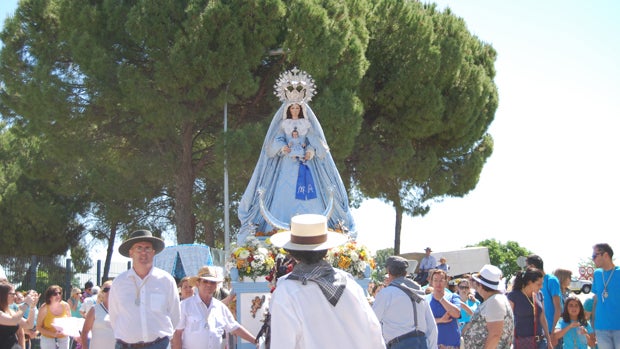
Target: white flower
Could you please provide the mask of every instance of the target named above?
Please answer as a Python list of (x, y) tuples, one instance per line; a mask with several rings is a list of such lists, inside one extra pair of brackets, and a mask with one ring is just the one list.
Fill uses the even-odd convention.
[(268, 251), (267, 249), (263, 247), (260, 247), (257, 249), (257, 253), (262, 256), (266, 256), (268, 255)]
[(357, 252), (353, 251), (350, 252), (350, 257), (353, 263), (354, 262), (355, 262), (359, 260), (359, 256)]
[(239, 253), (238, 258), (243, 259), (245, 259), (249, 257), (250, 255), (250, 251), (246, 249), (243, 250)]

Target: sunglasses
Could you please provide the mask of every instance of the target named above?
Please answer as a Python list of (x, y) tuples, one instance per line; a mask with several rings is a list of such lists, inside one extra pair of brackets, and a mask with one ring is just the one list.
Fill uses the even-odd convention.
[(110, 287), (106, 287), (101, 290), (105, 293), (109, 292), (111, 288)]
[(55, 291), (57, 292), (53, 292), (53, 295), (61, 295), (62, 293), (63, 292)]
[(471, 288), (468, 286), (458, 286), (458, 288), (462, 290), (467, 290)]

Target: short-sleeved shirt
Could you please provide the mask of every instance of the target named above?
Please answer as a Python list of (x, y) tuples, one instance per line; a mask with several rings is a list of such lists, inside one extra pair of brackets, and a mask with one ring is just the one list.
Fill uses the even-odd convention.
[(492, 322), (503, 321), (503, 328), (501, 337), (497, 347), (499, 349), (509, 349), (513, 343), (514, 323), (514, 319), (512, 310), (509, 302), (506, 296), (502, 294), (495, 294), (482, 303), (471, 317), (470, 328), (463, 333), (464, 345), (466, 349), (477, 349), (483, 347), (489, 334), (487, 328), (487, 323)]
[[(438, 334), (438, 339), (437, 343), (449, 346), (460, 346), (460, 329), (458, 325), (458, 319), (454, 318), (449, 322), (437, 324)], [(426, 298), (436, 319), (442, 317), (446, 312), (446, 310), (440, 302), (434, 299), (433, 295), (429, 294)], [(444, 299), (461, 309), (460, 298), (458, 294), (446, 292), (444, 296)]]
[[(597, 330), (620, 330), (620, 318), (618, 315), (618, 309), (620, 309), (620, 266), (614, 266), (614, 269), (605, 271), (601, 268), (595, 270), (593, 278), (592, 291), (597, 298), (595, 313), (593, 315), (595, 320), (594, 325)], [(605, 290), (607, 293), (607, 297), (604, 297)]]
[(176, 328), (178, 330), (183, 330), (183, 348), (189, 349), (208, 348), (220, 348), (223, 343), (223, 334), (226, 332), (232, 332), (241, 326), (237, 322), (227, 306), (213, 297), (208, 308), (201, 299), (199, 295), (195, 295), (181, 302), (181, 319)]
[(563, 301), (561, 289), (560, 285), (559, 280), (555, 275), (545, 274), (541, 291), (543, 295), (543, 298), (545, 310), (545, 315), (549, 329), (549, 333), (553, 333), (553, 323), (555, 308), (553, 299), (557, 295), (560, 299), (560, 307), (559, 311), (562, 312), (563, 308)]
[(515, 333), (517, 337), (530, 337), (536, 335), (543, 335), (541, 318), (542, 306), (540, 291), (533, 300), (536, 306), (536, 333), (534, 333), (534, 311), (529, 299), (521, 290), (514, 290), (507, 294), (508, 299), (515, 305), (513, 310), (515, 323)]
[[(588, 349), (587, 339), (584, 335), (579, 333), (578, 330), (580, 328), (570, 328), (563, 337), (563, 349)], [(556, 329), (563, 329), (570, 326), (570, 322), (565, 322), (561, 317), (556, 325)], [(584, 327), (588, 333), (592, 333), (593, 329), (589, 322), (587, 322)]]

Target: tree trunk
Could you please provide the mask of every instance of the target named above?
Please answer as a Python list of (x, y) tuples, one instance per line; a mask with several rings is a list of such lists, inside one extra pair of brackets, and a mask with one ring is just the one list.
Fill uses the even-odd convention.
[(193, 186), (195, 178), (192, 163), (193, 130), (190, 122), (185, 122), (181, 131), (181, 139), (182, 149), (181, 149), (179, 166), (176, 171), (175, 177), (174, 202), (174, 220), (176, 228), (178, 244), (190, 244), (195, 242), (195, 228), (192, 222), (193, 211), (192, 208), (192, 198)]
[(400, 253), (400, 243), (402, 223), (403, 210), (398, 204), (395, 210), (396, 214), (395, 219), (395, 229), (394, 250), (394, 255), (399, 255)]
[(114, 243), (117, 235), (118, 227), (118, 223), (114, 223), (110, 225), (110, 231), (108, 239), (108, 247), (107, 247), (102, 278), (103, 282), (108, 280), (108, 278), (111, 262), (112, 257), (114, 249)]

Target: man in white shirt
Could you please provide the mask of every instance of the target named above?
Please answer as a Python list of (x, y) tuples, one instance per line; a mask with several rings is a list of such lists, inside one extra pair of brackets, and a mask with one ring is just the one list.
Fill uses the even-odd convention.
[(385, 281), (386, 286), (377, 295), (373, 304), (373, 310), (381, 323), (384, 338), (388, 349), (397, 349), (406, 348), (410, 349), (437, 348), (438, 331), (432, 311), (421, 290), (419, 285), (406, 277), (408, 265), (408, 261), (401, 256), (389, 256), (386, 261), (386, 267), (388, 275)]
[(90, 296), (84, 298), (84, 300), (79, 310), (82, 317), (86, 318), (86, 314), (87, 315), (89, 310), (97, 303), (97, 299), (100, 288), (99, 286), (92, 286), (90, 289)]
[(298, 262), (291, 273), (281, 277), (278, 281), (270, 302), (271, 324), (270, 349), (302, 349), (335, 348), (378, 349), (385, 348), (380, 325), (366, 298), (363, 290), (349, 273), (334, 268), (323, 259), (328, 249), (347, 242), (347, 235), (327, 231), (327, 220), (325, 216), (313, 214), (293, 216), (291, 223), (291, 231), (278, 233), (271, 237), (271, 242), (275, 246), (284, 248)]
[(151, 232), (147, 230), (139, 230), (132, 233), (129, 238), (119, 246), (119, 253), (133, 260), (132, 268), (122, 273), (114, 279), (108, 300), (110, 319), (116, 340), (116, 349), (166, 349), (180, 319), (180, 300), (175, 280), (169, 273), (153, 266), (154, 255), (162, 251), (165, 245), (164, 241), (157, 237), (153, 237)]
[(255, 337), (236, 321), (232, 313), (224, 303), (213, 297), (219, 283), (223, 281), (214, 267), (205, 266), (200, 269), (197, 276), (189, 278), (189, 284), (197, 288), (198, 293), (184, 300), (181, 304), (181, 320), (176, 329), (172, 342), (172, 349), (221, 349), (224, 343), (223, 334), (227, 332), (238, 336), (251, 343), (255, 343)]

